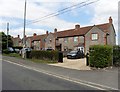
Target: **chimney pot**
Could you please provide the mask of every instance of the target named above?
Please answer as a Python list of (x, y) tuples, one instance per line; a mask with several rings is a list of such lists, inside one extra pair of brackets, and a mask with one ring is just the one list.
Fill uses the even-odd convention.
[(34, 33), (33, 36), (36, 36), (38, 34)]
[(48, 31), (46, 31), (46, 35), (48, 35)]
[(112, 23), (112, 20), (113, 22), (111, 15), (109, 18), (109, 23), (113, 24)]
[(18, 39), (20, 37), (18, 34)]
[(55, 28), (54, 31), (55, 34), (57, 32), (57, 28)]
[(76, 26), (75, 24), (75, 29), (79, 29), (80, 27), (80, 25), (78, 23)]

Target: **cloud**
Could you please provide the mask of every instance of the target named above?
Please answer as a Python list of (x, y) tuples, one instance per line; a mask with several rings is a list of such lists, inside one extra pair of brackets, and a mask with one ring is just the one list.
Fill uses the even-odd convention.
[[(4, 23), (4, 25), (4, 27), (7, 22), (8, 22), (12, 25), (10, 26), (14, 25), (14, 26), (16, 25), (20, 25), (20, 27), (23, 26), (23, 20), (22, 22), (24, 15), (24, 0), (1, 0), (0, 3), (0, 11), (3, 11), (1, 12), (0, 13), (0, 17), (3, 17), (4, 15), (4, 20), (3, 18), (1, 22), (3, 23), (0, 24), (0, 26), (2, 26), (3, 26), (3, 25), (1, 25), (2, 24)], [(57, 2), (51, 3), (52, 2), (48, 3), (37, 0), (28, 0), (27, 3), (27, 14), (26, 19), (28, 20), (32, 20), (37, 19), (37, 20), (46, 15), (53, 13), (61, 8), (61, 3)], [(43, 21), (38, 22), (32, 25), (42, 26), (46, 26), (45, 25), (51, 28), (57, 27), (58, 28), (63, 28), (67, 27), (67, 28), (71, 26), (74, 23), (71, 23), (61, 19), (58, 18), (60, 17), (55, 16), (57, 17), (47, 19)], [(20, 19), (21, 19), (21, 21), (17, 20)], [(39, 4), (40, 2), (40, 6)], [(8, 19), (5, 19), (6, 18)]]
[[(26, 28), (25, 33), (27, 36), (28, 38), (28, 36), (32, 36), (34, 32), (35, 33), (38, 35), (45, 34), (46, 32), (46, 30), (42, 29), (36, 29), (30, 28)], [(10, 34), (12, 35), (10, 36), (17, 37), (17, 35), (20, 35), (20, 38), (23, 38), (23, 28), (19, 28), (21, 29), (14, 30), (10, 30), (9, 33)]]
[(116, 0), (112, 1), (114, 0), (102, 0), (98, 1), (96, 4), (95, 3), (93, 7), (94, 11), (94, 17), (92, 19), (91, 23), (102, 23), (106, 22), (106, 18), (107, 20), (111, 15), (116, 23), (117, 19), (118, 19), (118, 1)]
[[(94, 13), (94, 15), (90, 22), (90, 24), (96, 24), (109, 22), (109, 20), (108, 20), (110, 16), (111, 16), (113, 20), (113, 24), (115, 28), (116, 32), (117, 33), (118, 33), (118, 0), (101, 0), (99, 1), (93, 5)], [(116, 37), (117, 40), (117, 44), (118, 42), (118, 34), (117, 35), (117, 39)]]
[[(82, 18), (79, 13), (84, 11), (85, 13), (89, 15), (90, 13), (92, 16), (91, 21), (89, 21), (84, 25), (81, 26), (92, 25), (97, 24), (104, 23), (108, 22), (108, 19), (111, 15), (113, 19), (113, 23), (115, 27), (116, 31), (118, 31), (118, 0), (99, 0), (99, 1), (89, 6), (86, 6), (82, 8), (78, 13), (78, 10), (76, 9), (71, 9), (70, 14), (77, 17), (79, 16)], [(22, 38), (23, 30), (23, 26), (24, 8), (24, 1), (26, 0), (0, 0), (0, 22), (0, 29), (3, 30), (2, 28), (6, 28), (6, 23), (10, 21), (10, 25), (15, 26), (13, 25), (23, 24), (17, 29), (11, 28), (10, 34), (14, 36), (21, 35)], [(27, 20), (32, 20), (37, 19), (37, 20), (44, 16), (48, 14), (53, 13), (61, 9), (65, 8), (83, 1), (88, 1), (86, 0), (58, 0), (27, 0)], [(76, 21), (74, 21), (70, 22), (64, 19), (62, 19), (58, 16), (54, 16), (56, 17), (49, 18), (33, 24), (27, 26), (30, 28), (26, 28), (26, 34), (29, 35), (33, 35), (34, 31), (35, 32), (38, 34), (42, 34), (46, 32), (46, 29), (43, 28), (49, 28), (53, 29), (53, 30), (49, 30), (47, 31), (52, 31), (55, 29), (53, 28), (58, 28), (56, 29), (61, 30), (73, 28), (76, 23)], [(3, 16), (7, 18), (9, 17), (9, 19), (1, 19)], [(36, 26), (36, 28), (33, 28), (33, 26)], [(80, 22), (81, 23), (82, 23), (81, 19)], [(20, 19), (22, 20), (17, 20)], [(95, 0), (91, 0), (93, 1)], [(2, 27), (3, 26), (5, 27)]]

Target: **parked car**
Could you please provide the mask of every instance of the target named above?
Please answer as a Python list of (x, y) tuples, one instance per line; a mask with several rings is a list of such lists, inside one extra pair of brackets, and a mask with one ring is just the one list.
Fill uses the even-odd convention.
[(13, 50), (17, 53), (19, 53), (20, 50), (19, 49), (15, 49)]
[(53, 51), (55, 49), (51, 48), (45, 48), (41, 50), (48, 51)]
[(75, 50), (77, 51), (71, 51), (71, 52), (67, 54), (67, 58), (70, 59), (75, 59), (84, 58), (84, 53), (83, 52), (78, 50), (79, 51)]
[(26, 53), (28, 51), (29, 52), (33, 50), (30, 48), (22, 48), (19, 52), (20, 55), (22, 55), (22, 52)]
[(14, 52), (14, 49), (12, 47), (8, 47), (8, 51), (10, 52)]

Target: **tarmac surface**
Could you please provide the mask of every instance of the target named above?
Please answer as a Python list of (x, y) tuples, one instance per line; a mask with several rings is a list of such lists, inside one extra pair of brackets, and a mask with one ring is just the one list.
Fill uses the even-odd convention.
[[(72, 60), (66, 61), (65, 60), (67, 60), (65, 57), (63, 63), (58, 63), (58, 65), (48, 64), (44, 64), (32, 62), (28, 60), (24, 59), (17, 58), (13, 57), (3, 56), (2, 58), (4, 63), (5, 60), (5, 62), (9, 62), (13, 63), (18, 64), (21, 66), (26, 67), (30, 67), (28, 68), (33, 69), (41, 71), (45, 73), (47, 73), (51, 75), (60, 76), (62, 78), (68, 79), (74, 81), (87, 84), (97, 87), (105, 89), (117, 90), (119, 87), (118, 83), (119, 83), (120, 80), (119, 79), (120, 72), (119, 68), (115, 67), (109, 67), (105, 69), (88, 69), (88, 71), (86, 66), (85, 68), (85, 63), (83, 58), (83, 63), (81, 58), (80, 62), (78, 59), (78, 63), (76, 60), (76, 62), (72, 62)], [(84, 69), (83, 70), (79, 70), (83, 67), (84, 65)], [(75, 65), (77, 67), (77, 64), (78, 66), (78, 68), (76, 68), (75, 69)], [(64, 66), (69, 66), (69, 68), (68, 68)], [(61, 64), (66, 64), (62, 66), (61, 65)], [(81, 67), (79, 67), (80, 64)]]

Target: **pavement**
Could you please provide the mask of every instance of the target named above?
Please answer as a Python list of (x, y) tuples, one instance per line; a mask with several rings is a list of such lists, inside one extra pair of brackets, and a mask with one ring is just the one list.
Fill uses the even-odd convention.
[[(8, 62), (12, 62), (23, 66), (30, 67), (30, 69), (33, 69), (43, 71), (43, 72), (48, 74), (48, 73), (52, 75), (59, 76), (63, 78), (64, 78), (78, 82), (80, 82), (95, 86), (107, 89), (116, 90), (118, 89), (118, 75), (120, 74), (119, 72), (119, 68), (114, 67), (112, 68), (103, 69), (95, 70), (83, 70), (72, 68), (71, 69), (69, 68), (58, 66), (46, 64), (37, 63), (31, 62), (29, 60), (14, 58), (16, 57), (11, 57), (3, 56), (3, 60)], [(75, 63), (71, 61), (70, 63), (74, 64), (72, 63)], [(82, 61), (83, 65), (81, 64), (82, 67), (84, 64)], [(66, 63), (67, 63), (67, 61), (63, 62)], [(63, 64), (61, 63), (62, 64), (57, 64), (59, 65)]]
[(48, 64), (50, 65), (62, 67), (71, 69), (82, 70), (90, 70), (92, 69), (88, 66), (86, 66), (86, 58), (78, 59), (71, 59), (63, 58), (63, 63), (62, 63)]

